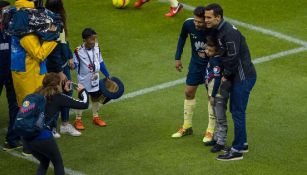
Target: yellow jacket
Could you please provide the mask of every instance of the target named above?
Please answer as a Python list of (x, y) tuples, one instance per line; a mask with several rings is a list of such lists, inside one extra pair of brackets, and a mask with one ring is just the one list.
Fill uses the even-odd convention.
[[(25, 65), (25, 72), (12, 71), (13, 82), (16, 94), (17, 102), (20, 107), (22, 101), (26, 95), (33, 93), (37, 88), (41, 86), (44, 76), (40, 74), (40, 63), (46, 59), (49, 54), (53, 51), (57, 44), (55, 41), (50, 41), (46, 42), (46, 41), (41, 44), (38, 36), (33, 34), (29, 34), (21, 38), (20, 45), (24, 48), (26, 52)], [(17, 9), (22, 8), (20, 7), (34, 8), (34, 3), (26, 0), (18, 0), (15, 4)]]

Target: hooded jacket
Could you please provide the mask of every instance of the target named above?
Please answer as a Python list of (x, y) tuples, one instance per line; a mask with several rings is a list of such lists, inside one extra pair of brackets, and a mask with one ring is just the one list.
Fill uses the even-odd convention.
[[(33, 93), (36, 89), (42, 85), (42, 81), (46, 72), (46, 66), (44, 62), (47, 57), (53, 50), (58, 44), (54, 41), (45, 41), (41, 44), (40, 39), (36, 34), (29, 34), (24, 36), (20, 40), (20, 44), (25, 51), (25, 57), (22, 57), (17, 60), (12, 60), (11, 64), (13, 65), (18, 64), (24, 66), (23, 69), (13, 69), (12, 72), (14, 86), (19, 107), (21, 104), (21, 102), (26, 95)], [(16, 9), (25, 8), (34, 8), (34, 3), (26, 0), (19, 0), (15, 2)]]

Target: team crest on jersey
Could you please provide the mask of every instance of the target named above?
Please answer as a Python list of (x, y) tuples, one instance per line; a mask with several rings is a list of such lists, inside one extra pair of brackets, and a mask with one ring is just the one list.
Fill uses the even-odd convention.
[(194, 45), (197, 51), (200, 50), (204, 50), (206, 45), (205, 44), (204, 42), (198, 41), (194, 43)]
[(213, 68), (213, 72), (215, 75), (219, 75), (221, 70), (220, 67), (216, 66)]
[(26, 108), (29, 106), (30, 102), (28, 101), (24, 101), (22, 105), (25, 109)]
[(197, 36), (195, 34), (191, 33), (191, 35), (193, 39), (197, 39)]

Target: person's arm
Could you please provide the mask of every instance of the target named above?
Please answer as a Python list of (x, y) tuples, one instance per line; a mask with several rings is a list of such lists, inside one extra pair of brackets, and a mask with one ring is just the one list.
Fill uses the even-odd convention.
[(66, 41), (66, 43), (61, 43), (62, 45), (64, 57), (66, 58), (68, 62), (67, 63), (70, 69), (73, 70), (74, 68), (74, 63), (72, 51), (71, 51), (69, 43)]
[(103, 61), (101, 62), (100, 63), (100, 71), (104, 74), (106, 78), (109, 78), (110, 76), (109, 72), (108, 72), (106, 67)]
[(238, 69), (239, 62), (240, 42), (242, 36), (241, 35), (237, 30), (233, 29), (229, 31), (231, 32), (227, 32), (222, 39), (223, 46), (224, 50), (223, 58), (221, 59), (224, 67), (224, 76), (227, 80), (228, 79), (235, 74), (235, 73)]
[(60, 106), (62, 107), (66, 107), (74, 109), (87, 109), (89, 105), (89, 99), (88, 94), (85, 89), (83, 89), (78, 93), (79, 99), (75, 99), (69, 96), (62, 93), (58, 96), (59, 99), (57, 100)]
[(177, 42), (177, 47), (175, 55), (175, 67), (177, 71), (182, 72), (180, 71), (184, 68), (183, 67), (181, 60), (181, 56), (183, 52), (184, 44), (185, 46), (186, 39), (188, 36), (187, 21), (185, 21), (182, 27), (181, 32), (179, 36), (178, 43)]
[(78, 75), (80, 73), (80, 69), (79, 71), (80, 67), (79, 66), (80, 62), (80, 58), (78, 54), (80, 53), (78, 53), (78, 49), (77, 47), (74, 51), (73, 58), (74, 65), (74, 69), (76, 69)]
[(100, 50), (99, 48), (99, 58), (98, 58), (100, 65), (100, 70), (104, 75), (106, 78), (110, 78), (110, 75), (107, 69), (105, 64), (104, 63)]
[(221, 64), (219, 60), (215, 60), (211, 62), (213, 69), (213, 73), (214, 83), (211, 95), (213, 97), (215, 97), (218, 92), (219, 88), (220, 88), (222, 75), (221, 73), (222, 67), (220, 66)]
[(211, 96), (214, 97), (215, 97), (217, 93), (221, 83), (221, 75), (218, 75), (214, 77), (214, 83), (212, 92)]
[(21, 38), (20, 43), (21, 45), (30, 56), (31, 57), (41, 61), (45, 60), (47, 57), (53, 50), (57, 45), (57, 42), (53, 41), (44, 41), (41, 45), (39, 39), (36, 35), (32, 34), (30, 34)]
[(175, 56), (175, 60), (180, 60), (181, 58), (181, 54), (182, 56), (184, 46), (186, 41), (186, 39), (188, 36), (187, 21), (183, 24), (181, 31), (181, 33), (180, 33), (177, 45), (177, 48)]

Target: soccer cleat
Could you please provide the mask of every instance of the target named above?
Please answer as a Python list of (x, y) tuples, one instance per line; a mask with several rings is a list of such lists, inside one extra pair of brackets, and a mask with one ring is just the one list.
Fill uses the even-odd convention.
[(164, 15), (168, 17), (173, 17), (174, 16), (178, 13), (183, 9), (183, 5), (180, 3), (178, 3), (177, 7), (170, 7), (170, 8), (169, 12)]
[(193, 131), (192, 127), (186, 129), (182, 128), (181, 128), (175, 133), (170, 137), (174, 138), (179, 138), (183, 136), (190, 135), (194, 134), (193, 133)]
[(95, 117), (93, 117), (93, 124), (100, 126), (106, 126), (107, 124), (97, 116)]
[(63, 126), (65, 125), (61, 125), (60, 128), (60, 133), (64, 134), (68, 134), (72, 136), (80, 136), (81, 134), (81, 132), (80, 132), (74, 128), (71, 124), (66, 124), (68, 125)]
[(204, 143), (212, 141), (213, 137), (213, 133), (207, 131), (207, 132), (204, 133), (203, 143), (204, 141)]
[(221, 155), (218, 155), (216, 159), (222, 161), (226, 161), (239, 160), (243, 159), (243, 153), (236, 152), (232, 150), (228, 151)]
[(145, 3), (151, 1), (149, 0), (136, 0), (135, 4), (134, 2), (134, 7), (137, 8), (141, 8), (141, 6)]
[(20, 148), (22, 147), (22, 144), (20, 143), (18, 143), (14, 145), (12, 145), (7, 142), (6, 141), (3, 147), (3, 151), (8, 151)]
[(226, 147), (224, 145), (216, 144), (215, 144), (210, 151), (213, 153), (219, 152), (220, 151), (224, 149)]
[(205, 142), (204, 145), (207, 146), (215, 146), (216, 145), (216, 141), (214, 140), (210, 140), (212, 141)]
[(52, 130), (52, 134), (54, 138), (60, 138), (61, 136), (56, 130), (56, 128), (53, 128)]
[(85, 128), (83, 125), (83, 123), (81, 119), (76, 119), (74, 123), (74, 127), (79, 130), (84, 130)]

